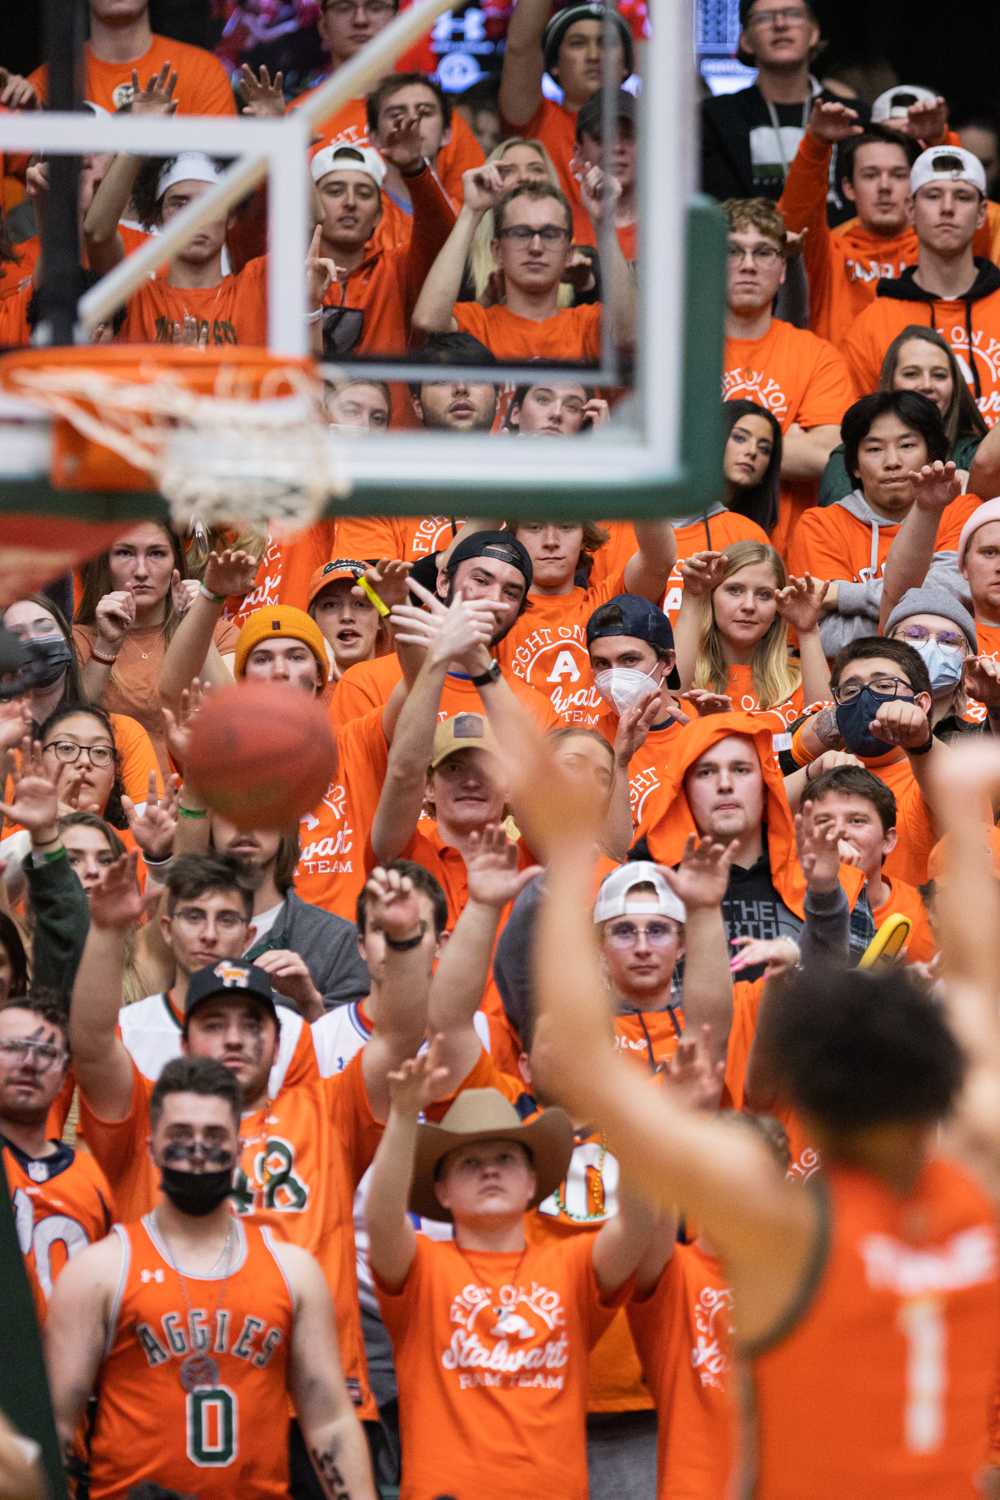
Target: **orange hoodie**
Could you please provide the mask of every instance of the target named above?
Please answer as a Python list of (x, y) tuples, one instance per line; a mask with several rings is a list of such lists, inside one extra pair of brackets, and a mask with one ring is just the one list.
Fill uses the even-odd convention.
[[(686, 773), (705, 752), (730, 735), (745, 736), (753, 742), (765, 784), (764, 822), (767, 834), (767, 848), (772, 882), (782, 901), (796, 915), (803, 919), (806, 881), (797, 857), (793, 819), (784, 786), (784, 781), (772, 748), (773, 725), (768, 717), (733, 711), (693, 720), (674, 737), (670, 761), (664, 766), (662, 784), (651, 793), (646, 817), (651, 827), (647, 837), (650, 859), (673, 867), (681, 861), (687, 836), (698, 833), (684, 787)], [(840, 880), (853, 908), (865, 880), (860, 871), (841, 865)]]

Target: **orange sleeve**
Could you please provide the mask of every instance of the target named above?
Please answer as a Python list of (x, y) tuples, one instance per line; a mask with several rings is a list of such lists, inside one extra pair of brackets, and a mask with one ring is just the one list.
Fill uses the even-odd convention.
[(842, 348), (857, 394), (862, 395), (877, 390), (884, 350), (890, 340), (879, 338), (879, 325), (881, 321), (881, 310), (877, 296), (869, 307), (860, 313), (850, 326), (843, 341)]
[(373, 1159), (383, 1128), (372, 1113), (363, 1072), (364, 1049), (361, 1049), (342, 1072), (319, 1080), (328, 1098), (331, 1126), (350, 1163), (355, 1188)]
[(344, 517), (338, 521), (337, 542), (338, 555), (355, 560), (404, 559), (406, 555), (406, 542), (402, 518), (372, 515)]
[(506, 358), (503, 348), (495, 347), (491, 341), (491, 330), (489, 321), (486, 316), (487, 309), (474, 302), (462, 302), (454, 305), (452, 312), (459, 331), (469, 332), (483, 344), (498, 358)]
[(398, 262), (408, 334), (412, 312), (427, 275), (455, 223), (455, 212), (444, 188), (433, 171), (425, 170), (407, 180), (413, 208), (412, 229), (408, 249)]
[(787, 559), (789, 574), (802, 577), (806, 572), (821, 580), (849, 580), (853, 578), (853, 563), (838, 521), (836, 505), (819, 509), (809, 509), (802, 514), (794, 532)]
[(813, 335), (815, 358), (803, 399), (794, 419), (806, 430), (816, 426), (833, 425), (839, 427), (845, 411), (855, 399), (851, 376), (845, 361), (832, 344)]
[(807, 130), (792, 161), (778, 207), (790, 232), (797, 233), (807, 231), (802, 249), (811, 296), (817, 303), (823, 300), (831, 274), (830, 257), (830, 232), (827, 220), (827, 196), (831, 150), (830, 146), (818, 140)]
[(957, 551), (960, 534), (966, 522), (983, 501), (979, 497), (971, 494), (959, 495), (946, 507), (940, 521), (934, 551)]
[(743, 1109), (745, 1102), (745, 1089), (747, 1068), (757, 1028), (757, 1024), (763, 993), (763, 978), (750, 982), (737, 980), (733, 986), (733, 1015), (728, 1042), (724, 1081), (725, 1090), (733, 1109)]
[(141, 803), (147, 801), (150, 770), (155, 772), (158, 792), (162, 792), (162, 779), (157, 758), (149, 735), (139, 722), (129, 716), (112, 714), (111, 719), (116, 748), (121, 762), (121, 778), (125, 792), (134, 802)]
[(132, 1066), (133, 1090), (127, 1115), (120, 1121), (106, 1121), (95, 1112), (82, 1088), (79, 1094), (80, 1128), (88, 1147), (107, 1179), (118, 1213), (124, 1218), (140, 1217), (153, 1206), (153, 1195), (148, 1191), (159, 1175), (148, 1154), (149, 1118), (149, 1100), (153, 1085), (141, 1075), (133, 1061)]

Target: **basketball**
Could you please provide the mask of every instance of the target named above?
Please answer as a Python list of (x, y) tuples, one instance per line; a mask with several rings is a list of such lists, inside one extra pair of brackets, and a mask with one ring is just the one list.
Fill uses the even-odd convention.
[(186, 772), (209, 806), (243, 831), (287, 828), (318, 803), (335, 773), (338, 759), (335, 736), (323, 707), (304, 691), (269, 682), (236, 684), (211, 693), (193, 725)]

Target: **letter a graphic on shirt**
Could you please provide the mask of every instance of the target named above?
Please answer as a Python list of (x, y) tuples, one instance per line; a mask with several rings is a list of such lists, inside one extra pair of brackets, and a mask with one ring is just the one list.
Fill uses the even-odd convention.
[(549, 682), (560, 682), (563, 678), (567, 677), (573, 682), (579, 681), (581, 674), (575, 654), (569, 650), (561, 650), (555, 660), (547, 678)]

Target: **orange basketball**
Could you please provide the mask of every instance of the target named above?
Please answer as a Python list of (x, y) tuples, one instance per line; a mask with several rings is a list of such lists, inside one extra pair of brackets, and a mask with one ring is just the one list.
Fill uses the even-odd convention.
[(338, 768), (336, 740), (324, 707), (301, 690), (272, 682), (242, 682), (210, 693), (204, 707), (194, 722), (185, 772), (210, 807), (244, 831), (287, 828), (319, 802)]

